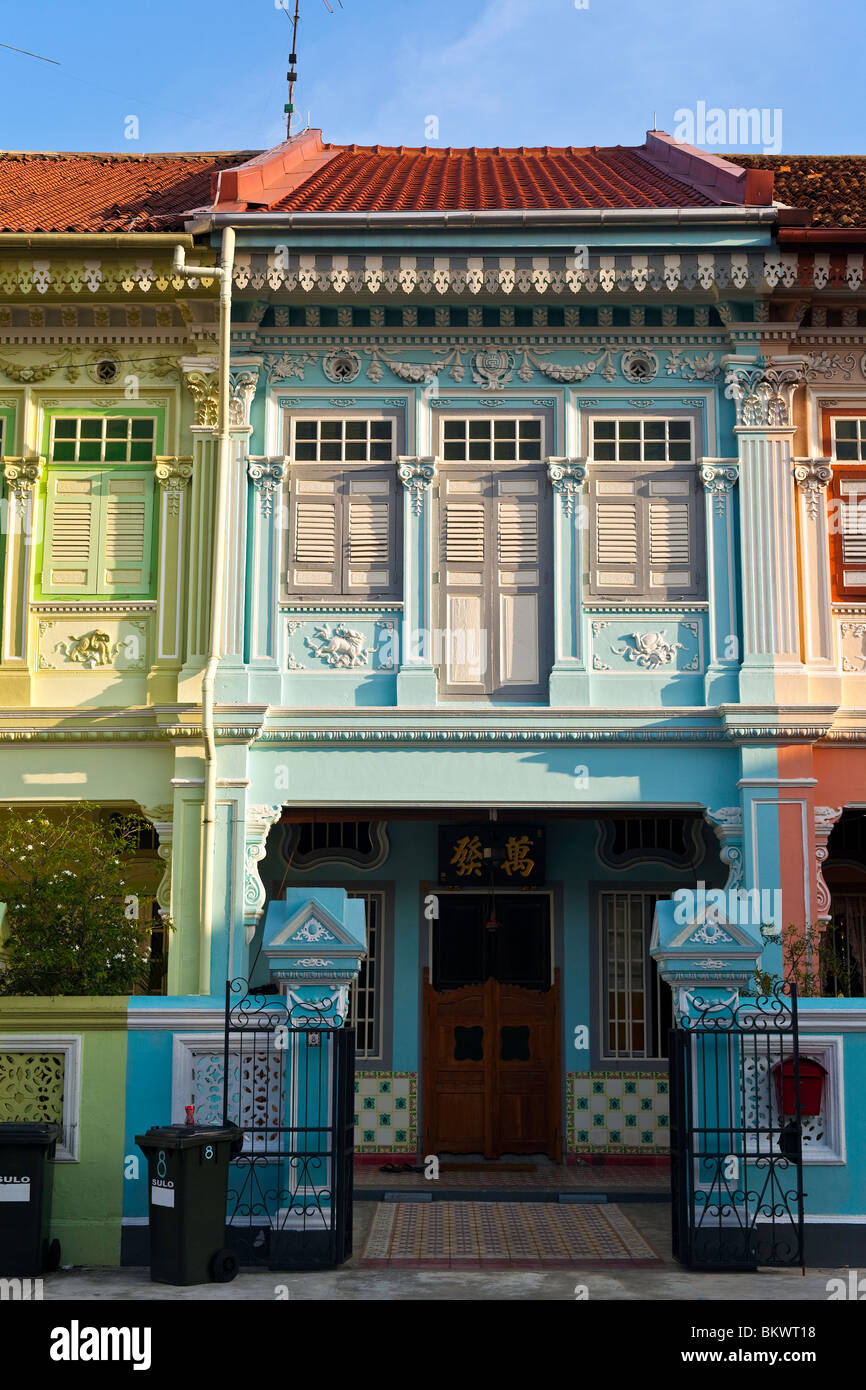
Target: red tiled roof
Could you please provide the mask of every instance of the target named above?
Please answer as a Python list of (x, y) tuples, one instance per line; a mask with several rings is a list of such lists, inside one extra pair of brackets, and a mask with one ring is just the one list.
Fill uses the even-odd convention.
[(811, 226), (815, 228), (866, 228), (866, 156), (799, 156), (738, 154), (724, 156), (742, 167), (769, 170), (774, 173), (775, 196), (778, 201), (793, 207), (804, 209), (811, 213)]
[(324, 145), (335, 153), (323, 167), (269, 207), (275, 211), (386, 211), (696, 207), (713, 207), (718, 201), (641, 158), (638, 150), (624, 147), (586, 148), (453, 149)]
[(77, 232), (168, 231), (182, 228), (185, 212), (210, 203), (212, 174), (250, 158), (253, 152), (133, 155), (80, 153), (0, 153), (0, 230), (12, 232)]

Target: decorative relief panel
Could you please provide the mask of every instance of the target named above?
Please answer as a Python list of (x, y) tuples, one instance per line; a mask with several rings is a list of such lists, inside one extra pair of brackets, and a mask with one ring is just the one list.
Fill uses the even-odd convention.
[(629, 618), (594, 619), (591, 625), (593, 660), (593, 670), (600, 672), (619, 672), (630, 669), (655, 674), (698, 673), (704, 670), (703, 641), (703, 623), (700, 618), (667, 620), (660, 614), (657, 620), (638, 625)]
[(856, 621), (846, 620), (841, 622), (839, 626), (840, 646), (842, 670), (847, 673), (866, 673), (866, 621)]
[(41, 610), (37, 622), (37, 669), (44, 672), (97, 672), (111, 670), (119, 674), (142, 673), (150, 667), (152, 617), (145, 614), (116, 615), (102, 611), (89, 612), (82, 610), (61, 615)]
[(65, 1055), (43, 1052), (27, 1053), (18, 1051), (0, 1052), (0, 1122), (63, 1122)]
[(326, 615), (306, 617), (293, 616), (286, 618), (287, 648), (287, 668), (291, 671), (334, 671), (395, 672), (399, 665), (399, 617), (346, 614), (346, 618), (330, 613)]

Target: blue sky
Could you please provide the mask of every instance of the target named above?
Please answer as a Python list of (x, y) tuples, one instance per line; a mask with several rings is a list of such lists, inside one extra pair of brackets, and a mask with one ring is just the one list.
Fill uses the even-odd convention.
[[(675, 134), (676, 112), (747, 107), (781, 112), (781, 150), (786, 153), (866, 153), (866, 105), (862, 100), (859, 56), (866, 22), (863, 0), (654, 0), (530, 0), (342, 0), (302, 2), (296, 107), (333, 142), (455, 145), (640, 144), (656, 112), (659, 127)], [(60, 60), (58, 67), (0, 48), (0, 139), (5, 148), (145, 151), (262, 148), (281, 140), (291, 25), (274, 0), (211, 0), (206, 7), (183, 0), (149, 0), (142, 6), (111, 0), (41, 0), (40, 6), (9, 6), (0, 26), (0, 41)], [(138, 117), (138, 140), (124, 138), (129, 116)], [(439, 139), (425, 140), (425, 123), (437, 117)], [(843, 45), (852, 59), (841, 63)], [(728, 139), (714, 148), (734, 148)]]

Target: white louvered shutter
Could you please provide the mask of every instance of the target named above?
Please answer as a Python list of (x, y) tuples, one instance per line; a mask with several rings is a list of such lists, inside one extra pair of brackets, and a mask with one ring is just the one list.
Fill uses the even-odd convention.
[(696, 570), (697, 529), (697, 510), (694, 504), (695, 486), (691, 473), (671, 471), (648, 476), (645, 481), (647, 501), (648, 590), (652, 593), (661, 592), (668, 596), (694, 592), (698, 581)]
[(135, 594), (149, 592), (151, 585), (151, 557), (153, 538), (153, 475), (151, 471), (105, 473), (100, 481), (103, 498), (100, 543), (100, 592)]
[(446, 650), (433, 652), (433, 658), (444, 672), (446, 688), (462, 693), (483, 693), (490, 660), (489, 604), (485, 581), (487, 556), (486, 511), (487, 475), (482, 473), (444, 473), (441, 480), (442, 550), (444, 608), (441, 639)]
[(348, 540), (348, 562), (345, 588), (347, 592), (386, 595), (396, 590), (396, 516), (393, 475), (365, 470), (347, 471), (344, 479)]
[(841, 578), (844, 589), (862, 591), (866, 586), (866, 477), (842, 476), (839, 481), (840, 506)]
[(592, 487), (594, 500), (591, 575), (591, 589), (597, 593), (626, 593), (639, 591), (641, 581), (641, 552), (638, 504), (638, 481), (633, 478), (616, 477), (600, 473), (594, 477)]
[(504, 473), (495, 477), (497, 544), (496, 596), (498, 605), (496, 643), (498, 689), (531, 691), (539, 687), (541, 680), (541, 638), (547, 615), (542, 610), (541, 510), (544, 503), (542, 475), (539, 470), (523, 473)]
[(91, 594), (98, 592), (99, 556), (99, 472), (49, 473), (48, 483), (42, 588), (48, 594)]
[(293, 499), (288, 578), (290, 588), (315, 592), (339, 592), (341, 571), (341, 544), (339, 474), (303, 472), (293, 477)]

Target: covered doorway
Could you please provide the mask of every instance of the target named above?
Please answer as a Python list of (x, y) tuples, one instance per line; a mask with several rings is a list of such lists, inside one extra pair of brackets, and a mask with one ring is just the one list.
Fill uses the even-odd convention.
[(423, 1022), (423, 1104), (425, 1153), (480, 1154), (491, 1160), (506, 1154), (543, 1154), (561, 1162), (559, 980), (552, 968), (550, 895), (526, 892), (514, 894), (440, 893), (438, 918), (432, 922), (430, 967), (425, 971)]

